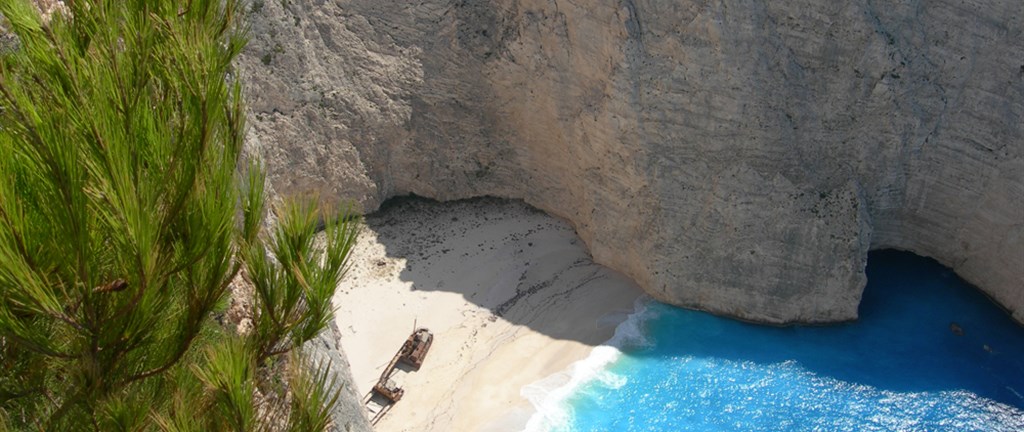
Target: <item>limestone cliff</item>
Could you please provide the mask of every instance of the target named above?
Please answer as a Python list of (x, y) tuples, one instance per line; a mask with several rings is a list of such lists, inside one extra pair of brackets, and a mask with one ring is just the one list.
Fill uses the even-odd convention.
[(386, 198), (411, 193), (444, 200), (486, 195), (518, 198), (571, 221), (598, 261), (631, 276), (652, 295), (670, 303), (762, 322), (823, 322), (854, 319), (865, 279), (863, 272), (868, 248), (902, 248), (939, 259), (1024, 320), (1024, 5), (1018, 0), (902, 2), (891, 0), (749, 2), (654, 0), (478, 0), (474, 1), (256, 0), (251, 5), (252, 41), (239, 63), (251, 111), (249, 148), (266, 160), (276, 193), (318, 192), (327, 199), (354, 198), (371, 212)]

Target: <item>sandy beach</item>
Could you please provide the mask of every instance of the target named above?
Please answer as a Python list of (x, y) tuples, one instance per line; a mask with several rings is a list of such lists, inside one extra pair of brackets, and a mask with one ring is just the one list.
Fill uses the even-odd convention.
[(366, 394), (414, 326), (429, 327), (436, 337), (422, 369), (402, 376), (405, 395), (375, 427), (376, 431), (520, 431), (534, 409), (519, 393), (524, 386), (566, 369), (572, 363), (587, 357), (593, 347), (611, 338), (616, 326), (631, 312), (640, 290), (624, 276), (593, 262), (580, 239), (566, 222), (516, 201), (481, 199), (440, 204), (421, 199), (402, 199), (367, 217), (351, 269), (335, 297), (336, 319), (360, 394)]

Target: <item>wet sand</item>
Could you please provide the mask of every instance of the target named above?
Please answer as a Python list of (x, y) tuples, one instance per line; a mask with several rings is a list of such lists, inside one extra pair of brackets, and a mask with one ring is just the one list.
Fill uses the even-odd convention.
[(520, 431), (533, 411), (531, 404), (519, 394), (524, 386), (566, 369), (572, 363), (587, 357), (593, 347), (611, 338), (616, 326), (631, 312), (640, 290), (623, 275), (594, 263), (569, 224), (517, 201), (482, 199), (446, 203), (404, 198), (369, 216), (353, 258), (353, 266), (335, 296), (336, 319), (360, 394), (366, 394), (414, 326), (429, 327), (436, 337), (421, 370), (403, 375), (405, 395), (377, 425), (376, 431)]

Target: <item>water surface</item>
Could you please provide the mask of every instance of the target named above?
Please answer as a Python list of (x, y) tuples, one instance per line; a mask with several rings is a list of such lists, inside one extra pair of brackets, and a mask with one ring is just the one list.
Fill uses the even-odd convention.
[(1024, 330), (981, 293), (932, 260), (899, 251), (872, 252), (867, 270), (868, 280), (857, 322), (835, 326), (775, 328), (748, 324), (647, 301), (621, 328), (615, 344), (621, 353), (575, 385), (565, 398), (547, 399), (557, 407), (541, 407), (543, 429), (577, 431), (868, 430), (935, 431), (1024, 431)]

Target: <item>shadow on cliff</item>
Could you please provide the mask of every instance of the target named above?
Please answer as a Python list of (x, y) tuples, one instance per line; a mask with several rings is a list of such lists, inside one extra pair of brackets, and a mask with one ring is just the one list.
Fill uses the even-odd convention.
[(665, 359), (702, 358), (771, 365), (793, 362), (818, 377), (835, 379), (884, 391), (903, 392), (942, 392), (964, 390), (1017, 407), (1024, 406), (1024, 330), (978, 290), (970, 286), (936, 261), (906, 252), (887, 250), (870, 252), (867, 269), (868, 281), (859, 310), (860, 318), (857, 322), (828, 326), (769, 327), (729, 320), (694, 311), (682, 311), (660, 305), (654, 307), (657, 317), (646, 323), (656, 342), (653, 346), (631, 352), (635, 358), (658, 357)]
[[(617, 324), (624, 320), (632, 309), (633, 301), (643, 293), (625, 276), (593, 262), (583, 243), (566, 221), (549, 215), (520, 201), (486, 197), (440, 203), (426, 198), (406, 196), (388, 199), (378, 211), (365, 217), (366, 225), (377, 234), (377, 242), (385, 247), (386, 255), (405, 264), (399, 275), (401, 281), (410, 282), (414, 291), (455, 293), (483, 309), (480, 313), (490, 313), (492, 321), (500, 319), (521, 326), (555, 339), (576, 341), (591, 346), (597, 346), (611, 337)], [(599, 331), (581, 330), (582, 325)]]

